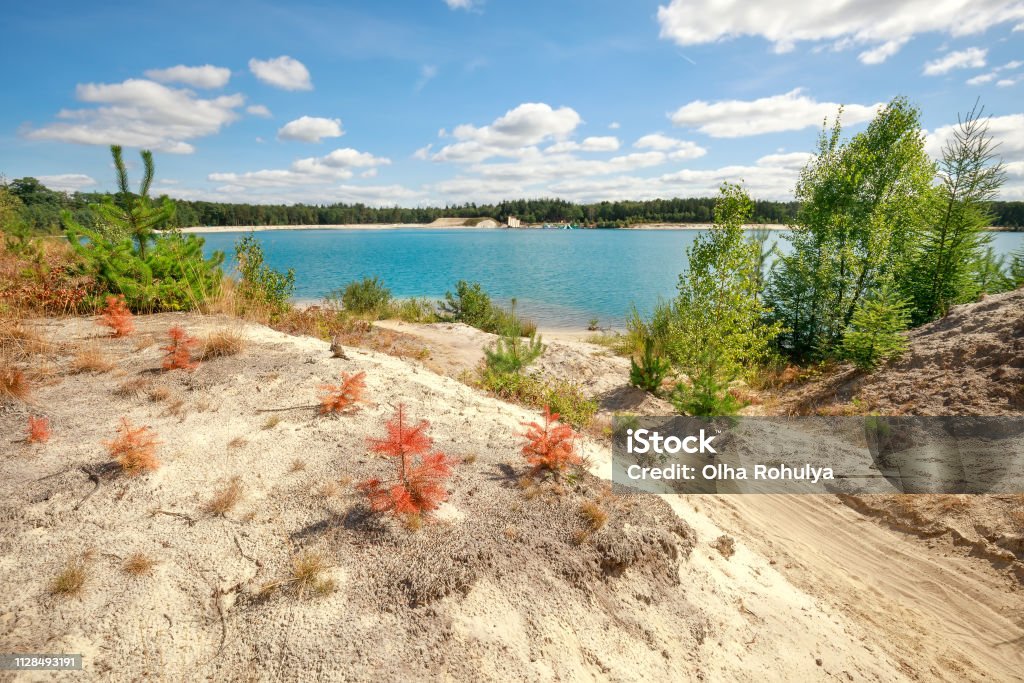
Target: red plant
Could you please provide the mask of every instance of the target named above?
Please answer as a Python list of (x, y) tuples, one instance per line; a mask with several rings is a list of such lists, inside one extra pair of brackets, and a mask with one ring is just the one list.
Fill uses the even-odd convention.
[(130, 476), (134, 476), (146, 471), (153, 471), (159, 468), (160, 463), (155, 454), (155, 448), (159, 443), (149, 427), (134, 427), (127, 418), (122, 418), (121, 424), (117, 430), (118, 437), (109, 442), (104, 442), (110, 455), (121, 467), (124, 472)]
[(365, 382), (365, 372), (351, 374), (343, 372), (341, 377), (342, 381), (340, 385), (324, 384), (319, 387), (324, 393), (320, 398), (320, 414), (337, 413), (342, 413), (354, 407), (356, 403), (362, 401), (362, 394), (366, 387)]
[(123, 296), (118, 296), (108, 295), (106, 298), (106, 305), (99, 322), (101, 324), (111, 328), (113, 337), (122, 337), (130, 335), (134, 330), (133, 316), (126, 304)]
[(386, 424), (387, 437), (382, 439), (368, 439), (370, 450), (385, 456), (395, 458), (396, 476), (394, 480), (383, 482), (378, 479), (370, 479), (357, 485), (368, 497), (371, 509), (376, 512), (389, 511), (397, 515), (405, 514), (415, 516), (423, 512), (435, 510), (448, 497), (443, 481), (452, 475), (451, 462), (442, 452), (431, 452), (432, 439), (426, 435), (428, 421), (421, 421), (415, 426), (406, 425), (404, 405), (399, 405), (395, 417)]
[(549, 407), (545, 405), (543, 426), (536, 422), (521, 423), (529, 429), (522, 435), (528, 440), (521, 450), (529, 464), (533, 465), (535, 473), (545, 470), (556, 473), (563, 471), (570, 465), (580, 464), (582, 460), (575, 450), (575, 440), (579, 435), (569, 426), (558, 422), (560, 414), (551, 412)]
[(189, 370), (195, 369), (199, 364), (191, 359), (191, 348), (197, 344), (198, 340), (188, 335), (182, 327), (175, 325), (169, 329), (170, 342), (167, 346), (161, 347), (166, 353), (162, 366), (164, 370), (182, 369)]
[(51, 435), (48, 418), (42, 417), (29, 416), (28, 420), (26, 442), (31, 444), (34, 443), (43, 443), (47, 442)]

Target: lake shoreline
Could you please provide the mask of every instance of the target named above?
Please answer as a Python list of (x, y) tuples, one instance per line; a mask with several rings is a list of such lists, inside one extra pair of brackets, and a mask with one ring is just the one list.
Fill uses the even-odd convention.
[[(529, 225), (516, 228), (455, 225), (436, 226), (428, 224), (370, 224), (295, 225), (244, 226), (194, 226), (179, 229), (182, 233), (197, 234), (207, 234), (280, 231), (342, 230), (361, 231), (410, 230), (460, 231), (465, 230), (491, 230), (500, 231), (545, 230), (542, 225)], [(712, 223), (692, 223), (682, 224), (660, 223), (649, 223), (617, 228), (575, 228), (576, 230), (599, 231), (705, 231), (713, 227)], [(745, 224), (743, 228), (749, 230), (788, 231), (792, 227), (784, 224)], [(1014, 228), (1000, 227), (988, 227), (987, 232), (1022, 232)], [(545, 228), (550, 230), (558, 228)]]

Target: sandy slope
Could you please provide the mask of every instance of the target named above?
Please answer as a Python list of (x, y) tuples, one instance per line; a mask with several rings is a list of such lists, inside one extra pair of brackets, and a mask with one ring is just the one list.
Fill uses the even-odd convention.
[[(582, 477), (560, 493), (530, 493), (515, 483), (523, 469), (516, 434), (531, 413), (483, 395), (418, 363), (352, 348), (348, 360), (332, 359), (326, 343), (246, 325), (247, 349), (241, 356), (207, 362), (194, 373), (160, 373), (158, 347), (100, 338), (91, 320), (44, 321), (45, 335), (63, 346), (48, 361), (58, 373), (36, 389), (31, 411), (51, 416), (55, 437), (43, 447), (18, 443), (28, 408), (15, 405), (0, 412), (0, 520), (0, 651), (85, 652), (90, 665), (85, 679), (126, 680), (155, 675), (167, 680), (377, 680), (384, 678), (523, 680), (838, 680), (1011, 680), (1023, 632), (1009, 621), (1022, 605), (1001, 574), (981, 560), (955, 556), (874, 526), (826, 499), (803, 498), (787, 502), (640, 496), (610, 499), (598, 478)], [(451, 483), (452, 497), (435, 522), (416, 532), (368, 517), (348, 481), (387, 473), (364, 445), (399, 401), (432, 423), (437, 446), (463, 460)], [(131, 480), (103, 468), (103, 446), (121, 414), (153, 427), (162, 439), (160, 471)], [(371, 403), (350, 417), (322, 418), (309, 408), (319, 384), (344, 371), (366, 370)], [(286, 577), (294, 554), (311, 549), (327, 556), (336, 590), (323, 597), (299, 597), (286, 590), (262, 597), (259, 586)], [(89, 550), (88, 581), (79, 598), (49, 596), (47, 586), (70, 557)], [(113, 374), (69, 375), (65, 370), (74, 344), (95, 345), (118, 364)], [(181, 321), (195, 334), (231, 322), (163, 314), (140, 320), (141, 335), (161, 338), (169, 325)], [(222, 518), (204, 512), (205, 501), (234, 475), (246, 486), (242, 504)], [(605, 527), (580, 541), (579, 504), (597, 500), (610, 515)], [(118, 569), (126, 556), (139, 550), (160, 560), (152, 577), (129, 577)], [(116, 395), (113, 388), (136, 377), (168, 391), (166, 399)], [(608, 448), (588, 441), (583, 446), (597, 474), (608, 477)], [(724, 533), (736, 539), (736, 553), (728, 559), (711, 545)], [(280, 424), (269, 427), (264, 409), (288, 407)], [(81, 467), (100, 475), (96, 487)]]

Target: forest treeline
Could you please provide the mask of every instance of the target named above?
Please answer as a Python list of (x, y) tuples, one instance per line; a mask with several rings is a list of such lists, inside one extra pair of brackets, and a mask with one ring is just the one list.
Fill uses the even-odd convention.
[[(170, 227), (253, 225), (324, 225), (374, 223), (425, 224), (442, 217), (492, 217), (501, 221), (512, 215), (527, 223), (568, 222), (601, 227), (620, 227), (643, 223), (711, 223), (714, 217), (715, 197), (701, 197), (579, 204), (559, 199), (523, 199), (491, 204), (471, 203), (441, 207), (373, 207), (362, 204), (295, 205), (272, 205), (173, 200), (175, 211), (170, 221)], [(94, 228), (97, 217), (91, 207), (114, 196), (106, 193), (67, 193), (50, 189), (33, 177), (24, 177), (6, 183), (7, 191), (20, 200), (19, 210), (26, 225), (37, 232), (60, 232), (60, 211), (69, 210), (78, 224)], [(799, 202), (754, 201), (750, 221), (759, 224), (791, 224), (797, 216)], [(1024, 202), (992, 201), (989, 206), (994, 226), (1020, 230), (1024, 228)]]

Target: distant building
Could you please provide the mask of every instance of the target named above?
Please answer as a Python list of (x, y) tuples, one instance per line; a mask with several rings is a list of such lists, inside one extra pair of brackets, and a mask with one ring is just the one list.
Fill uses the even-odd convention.
[(509, 216), (507, 220), (507, 226), (510, 228), (517, 228), (521, 227), (521, 222), (518, 218), (513, 216)]

